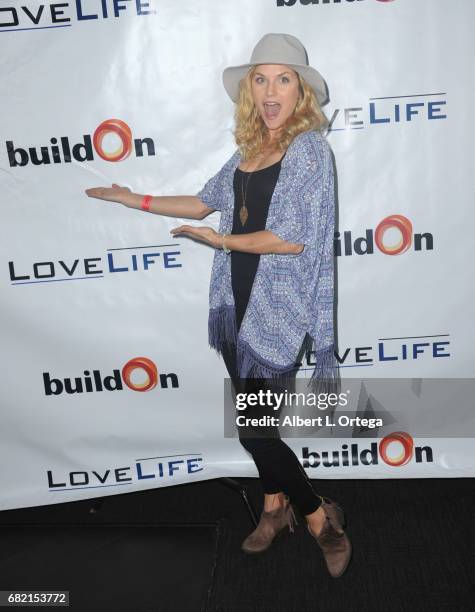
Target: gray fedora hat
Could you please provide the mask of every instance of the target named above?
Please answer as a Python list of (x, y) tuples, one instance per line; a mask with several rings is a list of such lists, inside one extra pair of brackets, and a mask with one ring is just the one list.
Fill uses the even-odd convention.
[(249, 63), (225, 68), (223, 72), (223, 83), (226, 90), (233, 102), (237, 102), (239, 94), (239, 83), (251, 67), (260, 64), (278, 64), (287, 65), (301, 75), (313, 89), (321, 106), (327, 101), (328, 96), (326, 83), (318, 71), (309, 66), (307, 53), (301, 42), (292, 35), (280, 33), (268, 33), (261, 38), (253, 50)]

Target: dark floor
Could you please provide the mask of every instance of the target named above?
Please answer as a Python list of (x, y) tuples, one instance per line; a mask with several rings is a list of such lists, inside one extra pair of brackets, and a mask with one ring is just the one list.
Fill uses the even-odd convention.
[[(152, 612), (265, 612), (356, 611), (473, 610), (475, 539), (471, 518), (475, 500), (474, 479), (450, 479), (353, 480), (313, 481), (317, 491), (340, 502), (347, 514), (347, 532), (353, 544), (353, 558), (345, 575), (337, 580), (329, 577), (318, 545), (306, 531), (304, 519), (297, 514), (298, 524), (293, 534), (283, 533), (264, 554), (249, 557), (240, 551), (240, 543), (253, 527), (245, 506), (238, 494), (218, 479), (103, 498), (56, 505), (0, 512), (0, 589), (61, 589), (70, 591), (70, 609), (79, 612), (107, 611)], [(262, 493), (258, 479), (241, 478), (258, 513), (262, 508)]]

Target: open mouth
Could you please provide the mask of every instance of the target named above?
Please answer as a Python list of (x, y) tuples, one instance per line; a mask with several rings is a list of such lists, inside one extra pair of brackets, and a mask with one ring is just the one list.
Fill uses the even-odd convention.
[(267, 102), (265, 103), (264, 104), (264, 110), (266, 118), (270, 120), (275, 119), (278, 115), (282, 106), (278, 103), (274, 102)]

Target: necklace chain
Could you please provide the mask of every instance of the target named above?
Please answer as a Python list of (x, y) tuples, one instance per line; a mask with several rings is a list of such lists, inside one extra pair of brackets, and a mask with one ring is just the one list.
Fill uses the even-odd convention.
[[(250, 180), (252, 175), (256, 170), (255, 168), (254, 170), (250, 172), (246, 182), (246, 186), (244, 190), (244, 178), (242, 179), (241, 184), (242, 200), (242, 204), (239, 213), (239, 215), (242, 226), (244, 226), (247, 221), (248, 217), (248, 210), (246, 206), (246, 201), (248, 188)], [(269, 153), (265, 157), (263, 151), (256, 156), (262, 160), (262, 158), (266, 159), (269, 155)], [(270, 153), (274, 152), (271, 149)]]

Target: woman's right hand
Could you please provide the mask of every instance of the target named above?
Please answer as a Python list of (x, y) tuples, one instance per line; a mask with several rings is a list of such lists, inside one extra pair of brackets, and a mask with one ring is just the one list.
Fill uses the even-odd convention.
[(85, 192), (87, 196), (113, 202), (121, 203), (122, 204), (127, 205), (127, 194), (131, 194), (131, 190), (127, 187), (122, 187), (117, 184), (113, 183), (111, 187), (98, 187), (86, 189)]

